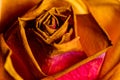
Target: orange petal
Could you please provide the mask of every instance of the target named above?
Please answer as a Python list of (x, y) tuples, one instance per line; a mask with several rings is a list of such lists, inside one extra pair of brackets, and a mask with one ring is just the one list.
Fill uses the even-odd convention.
[(108, 33), (110, 37), (111, 41), (112, 39), (113, 44), (116, 42), (120, 34), (120, 1), (118, 0), (84, 0), (84, 1), (88, 7), (88, 8), (93, 16), (101, 27), (104, 28), (105, 28), (105, 29)]
[(80, 41), (83, 49), (86, 53), (88, 56), (95, 54), (97, 52), (101, 51), (101, 50), (106, 48), (107, 47), (111, 45), (109, 44), (111, 44), (109, 39), (105, 32), (104, 32), (92, 16), (91, 14), (86, 14), (82, 15), (76, 15), (76, 24), (75, 28), (77, 36), (80, 36)]

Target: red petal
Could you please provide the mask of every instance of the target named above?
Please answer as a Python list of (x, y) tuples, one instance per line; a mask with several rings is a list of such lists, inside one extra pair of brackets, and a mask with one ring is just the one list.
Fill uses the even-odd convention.
[(86, 56), (84, 52), (79, 52), (81, 51), (77, 52), (79, 51), (70, 51), (72, 52), (68, 52), (57, 55), (50, 58), (47, 58), (45, 63), (43, 64), (41, 68), (42, 68), (43, 72), (44, 72), (49, 75), (53, 74), (60, 71), (65, 69), (66, 68), (67, 68), (76, 63), (86, 58)]

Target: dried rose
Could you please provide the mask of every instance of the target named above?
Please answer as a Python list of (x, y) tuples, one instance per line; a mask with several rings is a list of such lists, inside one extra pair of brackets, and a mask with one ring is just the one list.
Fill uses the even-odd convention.
[[(37, 6), (32, 9), (22, 17), (18, 18), (18, 21), (17, 21), (12, 25), (8, 31), (3, 34), (1, 34), (1, 53), (7, 56), (6, 58), (5, 67), (9, 74), (16, 79), (23, 79), (27, 80), (40, 79), (46, 76), (55, 74), (65, 70), (66, 69), (77, 63), (86, 58), (92, 55), (96, 57), (92, 58), (89, 59), (93, 59), (98, 56), (100, 56), (96, 53), (108, 47), (110, 44), (109, 40), (106, 34), (100, 27), (94, 19), (91, 14), (76, 14), (75, 5), (74, 5), (68, 1), (64, 0), (60, 1), (54, 0), (45, 0), (40, 2)], [(99, 70), (99, 68), (102, 63), (101, 61), (98, 67)], [(84, 63), (88, 63), (85, 60)]]

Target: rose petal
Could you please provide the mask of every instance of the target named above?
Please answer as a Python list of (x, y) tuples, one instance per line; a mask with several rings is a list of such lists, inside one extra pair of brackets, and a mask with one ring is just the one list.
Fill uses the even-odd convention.
[(84, 0), (84, 1), (88, 7), (88, 8), (95, 19), (99, 24), (101, 27), (105, 29), (108, 33), (110, 38), (113, 42), (114, 43), (116, 42), (120, 34), (120, 26), (119, 28), (120, 24), (120, 0), (104, 0), (106, 1), (102, 0)]
[(84, 52), (78, 51), (80, 52), (76, 51), (71, 51), (69, 52), (64, 53), (57, 55), (53, 56), (50, 58), (45, 59), (45, 62), (41, 67), (43, 71), (44, 72), (49, 75), (53, 74), (57, 72), (59, 72), (72, 65), (79, 61), (80, 61), (86, 58), (86, 56)]
[(83, 49), (87, 55), (88, 56), (90, 56), (106, 48), (111, 45), (111, 43), (109, 39), (109, 38), (101, 27), (100, 27), (91, 14), (86, 14), (82, 15), (76, 15), (76, 33), (79, 37), (80, 35), (80, 41)]
[(84, 64), (76, 69), (58, 78), (57, 80), (93, 80), (97, 79), (100, 69), (104, 59), (105, 53), (101, 55), (97, 58), (96, 58), (89, 62), (85, 64)]

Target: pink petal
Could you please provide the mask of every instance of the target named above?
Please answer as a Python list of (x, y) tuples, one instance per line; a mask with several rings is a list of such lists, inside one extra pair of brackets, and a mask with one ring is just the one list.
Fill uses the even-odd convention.
[(83, 65), (68, 73), (58, 78), (57, 80), (96, 80), (100, 70), (102, 64), (105, 56), (105, 53), (101, 55), (97, 58)]

